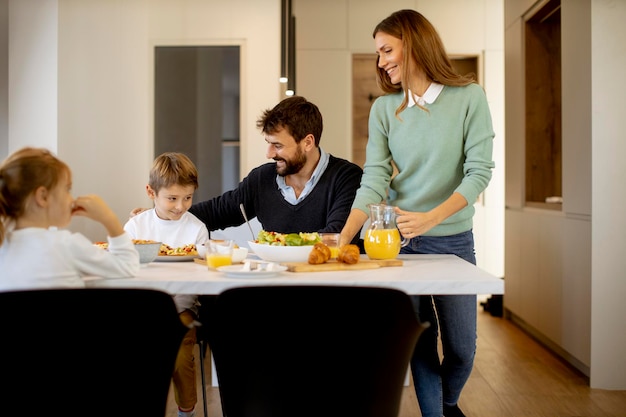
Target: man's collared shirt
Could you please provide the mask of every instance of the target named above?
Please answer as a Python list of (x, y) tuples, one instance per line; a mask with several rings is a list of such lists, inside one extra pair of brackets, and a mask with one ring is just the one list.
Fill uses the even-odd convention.
[(326, 169), (329, 161), (329, 156), (320, 146), (320, 159), (311, 177), (307, 182), (299, 197), (296, 197), (294, 189), (290, 186), (286, 184), (284, 176), (276, 175), (276, 182), (280, 190), (282, 195), (286, 201), (293, 205), (297, 204), (305, 198), (315, 186)]

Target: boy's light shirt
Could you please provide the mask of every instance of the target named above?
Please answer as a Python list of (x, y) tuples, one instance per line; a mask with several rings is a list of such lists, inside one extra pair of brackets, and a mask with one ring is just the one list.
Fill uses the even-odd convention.
[(133, 239), (147, 239), (160, 241), (172, 247), (181, 247), (188, 244), (202, 244), (209, 240), (208, 230), (205, 225), (191, 213), (185, 212), (179, 220), (165, 220), (158, 217), (154, 208), (152, 208), (135, 216), (127, 221), (123, 229), (130, 234)]
[[(203, 244), (209, 240), (208, 230), (205, 224), (191, 213), (185, 212), (179, 220), (165, 220), (158, 217), (154, 208), (139, 214), (128, 220), (124, 226), (124, 230), (135, 239), (148, 239), (162, 242), (174, 248), (183, 246), (189, 244), (194, 244), (198, 245)], [(188, 294), (173, 294), (174, 300), (179, 313), (187, 309), (194, 311), (197, 315), (199, 305), (196, 295)]]
[(329, 162), (329, 155), (320, 147), (320, 159), (311, 177), (307, 182), (302, 192), (298, 198), (296, 198), (294, 189), (285, 183), (285, 177), (278, 175), (276, 177), (276, 182), (285, 200), (292, 205), (296, 205), (308, 195), (315, 186), (327, 167)]

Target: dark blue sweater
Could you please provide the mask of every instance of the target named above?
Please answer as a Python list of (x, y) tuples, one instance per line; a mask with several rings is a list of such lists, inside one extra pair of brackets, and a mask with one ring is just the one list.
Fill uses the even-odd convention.
[[(254, 169), (239, 184), (236, 188), (212, 199), (194, 204), (189, 211), (202, 220), (210, 231), (242, 225), (245, 221), (240, 211), (239, 204), (243, 203), (249, 219), (257, 217), (264, 230), (282, 233), (305, 232), (340, 232), (348, 216), (361, 179), (362, 171), (360, 167), (348, 161), (330, 155), (328, 166), (315, 186), (305, 198), (297, 204), (293, 205), (285, 201), (276, 183), (276, 168), (273, 162), (262, 165)], [(358, 240), (358, 233), (354, 241)]]

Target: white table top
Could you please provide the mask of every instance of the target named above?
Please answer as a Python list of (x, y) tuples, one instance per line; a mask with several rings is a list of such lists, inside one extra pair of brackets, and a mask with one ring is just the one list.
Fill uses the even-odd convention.
[(397, 258), (404, 260), (404, 265), (400, 266), (348, 271), (308, 272), (282, 272), (272, 277), (235, 278), (227, 277), (223, 272), (211, 271), (205, 266), (194, 262), (154, 262), (142, 267), (136, 277), (125, 279), (103, 279), (95, 277), (85, 277), (87, 287), (102, 287), (147, 288), (163, 290), (171, 294), (217, 294), (231, 287), (262, 285), (334, 285), (387, 287), (399, 289), (411, 295), (426, 294), (504, 294), (504, 281), (497, 277), (453, 255), (401, 255)]

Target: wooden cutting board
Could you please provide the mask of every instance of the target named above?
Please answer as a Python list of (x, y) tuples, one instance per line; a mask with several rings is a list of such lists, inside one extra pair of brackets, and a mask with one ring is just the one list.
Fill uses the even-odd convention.
[(396, 259), (384, 260), (377, 260), (361, 259), (357, 264), (348, 264), (337, 262), (335, 259), (322, 264), (310, 264), (306, 262), (282, 263), (281, 264), (287, 267), (289, 272), (317, 272), (328, 271), (351, 270), (373, 269), (382, 267), (397, 266), (402, 266), (404, 261)]
[[(377, 260), (361, 259), (357, 264), (347, 264), (338, 262), (334, 259), (323, 264), (318, 264), (314, 265), (306, 262), (298, 262), (280, 263), (287, 267), (287, 271), (292, 272), (316, 272), (329, 271), (373, 269), (382, 267), (399, 266), (403, 266), (403, 261), (398, 259), (382, 260)], [(194, 262), (202, 265), (206, 265), (206, 259), (194, 258)]]

